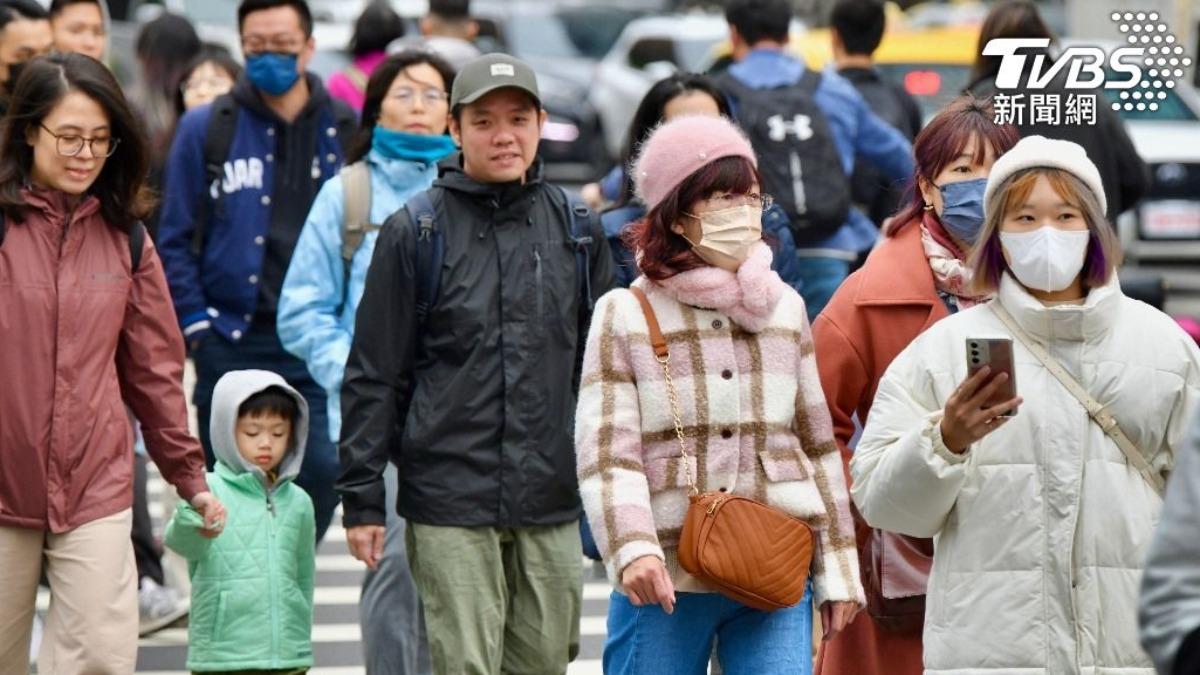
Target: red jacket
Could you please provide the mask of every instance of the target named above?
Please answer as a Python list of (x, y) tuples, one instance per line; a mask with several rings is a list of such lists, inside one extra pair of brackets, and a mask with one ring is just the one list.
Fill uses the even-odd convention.
[[(854, 433), (854, 416), (866, 421), (879, 383), (888, 366), (918, 335), (949, 314), (935, 288), (933, 276), (922, 245), (919, 222), (910, 222), (874, 249), (863, 268), (855, 272), (842, 285), (812, 325), (818, 367), (834, 427), (835, 436), (845, 462), (847, 486), (851, 484), (848, 467), (851, 454), (848, 444)], [(865, 610), (841, 633), (831, 641), (823, 642), (814, 672), (818, 675), (920, 675), (922, 671), (922, 633), (894, 633), (878, 627)], [(867, 525), (856, 517), (856, 536), (860, 551), (860, 565), (869, 564), (861, 556), (870, 531)]]
[(159, 258), (147, 238), (138, 272), (132, 276), (128, 235), (103, 221), (96, 197), (87, 197), (71, 212), (64, 194), (37, 189), (26, 191), (24, 221), (6, 221), (6, 235), (0, 247), (0, 441), (0, 525), (64, 532), (132, 506), (133, 434), (125, 410), (126, 403), (140, 422), (149, 453), (164, 475), (186, 500), (207, 489), (202, 450), (188, 430), (188, 413), (182, 386), (184, 348)]

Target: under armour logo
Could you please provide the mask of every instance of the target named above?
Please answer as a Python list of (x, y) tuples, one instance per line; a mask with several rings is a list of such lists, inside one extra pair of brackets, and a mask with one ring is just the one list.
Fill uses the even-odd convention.
[(782, 115), (776, 115), (767, 119), (769, 130), (769, 137), (776, 142), (783, 142), (788, 134), (792, 134), (802, 141), (807, 140), (813, 136), (813, 131), (811, 127), (811, 120), (809, 116), (797, 114), (790, 121), (786, 121)]

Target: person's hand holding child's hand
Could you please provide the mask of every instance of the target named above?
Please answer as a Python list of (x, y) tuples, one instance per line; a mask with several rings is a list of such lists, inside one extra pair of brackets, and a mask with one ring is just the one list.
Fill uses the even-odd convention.
[(204, 518), (204, 524), (200, 531), (203, 537), (215, 538), (222, 532), (226, 521), (226, 510), (217, 497), (210, 492), (203, 492), (194, 496), (190, 503), (193, 508)]

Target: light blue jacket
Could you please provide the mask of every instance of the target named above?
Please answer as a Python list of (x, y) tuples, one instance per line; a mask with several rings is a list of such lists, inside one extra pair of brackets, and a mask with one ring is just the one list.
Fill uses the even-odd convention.
[[(277, 317), (277, 331), (283, 347), (306, 363), (310, 374), (326, 391), (330, 438), (336, 443), (340, 432), (340, 389), (354, 331), (355, 316), (362, 294), (378, 231), (367, 232), (352, 261), (347, 293), (344, 265), (342, 258), (344, 193), (341, 175), (327, 181), (316, 198), (300, 235), (282, 288)], [(373, 150), (366, 157), (371, 169), (371, 222), (379, 225), (403, 206), (410, 196), (429, 188), (437, 175), (436, 163), (429, 164), (385, 158)]]

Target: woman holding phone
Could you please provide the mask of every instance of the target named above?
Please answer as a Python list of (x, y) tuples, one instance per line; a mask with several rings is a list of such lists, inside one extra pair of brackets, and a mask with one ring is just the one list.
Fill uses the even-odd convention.
[[(1200, 399), (1200, 350), (1168, 316), (1122, 294), (1115, 272), (1121, 255), (1116, 235), (1104, 216), (1106, 202), (1100, 174), (1079, 145), (1032, 136), (1023, 139), (992, 166), (984, 196), (985, 222), (970, 260), (975, 290), (996, 293), (994, 300), (960, 312), (928, 329), (895, 359), (881, 381), (862, 437), (851, 463), (854, 501), (871, 526), (938, 540), (928, 591), (924, 638), (924, 672), (1154, 673), (1137, 640), (1136, 607), (1143, 562), (1162, 504), (1161, 490)], [(985, 404), (1010, 378), (985, 367), (968, 377), (967, 343), (988, 338), (1012, 339), (1018, 395), (991, 406)]]
[[(967, 254), (983, 227), (983, 193), (992, 164), (1020, 140), (1015, 126), (995, 124), (990, 103), (963, 96), (949, 104), (928, 123), (914, 141), (914, 174), (907, 204), (892, 218), (885, 237), (866, 261), (838, 290), (812, 326), (822, 385), (830, 411), (839, 448), (848, 472), (857, 420), (867, 420), (878, 384), (891, 361), (922, 332), (949, 315), (985, 299), (970, 291)], [(856, 539), (868, 605), (842, 633), (822, 644), (815, 671), (819, 675), (919, 675), (923, 672), (921, 639), (924, 610), (922, 600), (933, 543), (874, 530), (855, 514)], [(897, 609), (880, 601), (883, 585), (904, 598)]]

